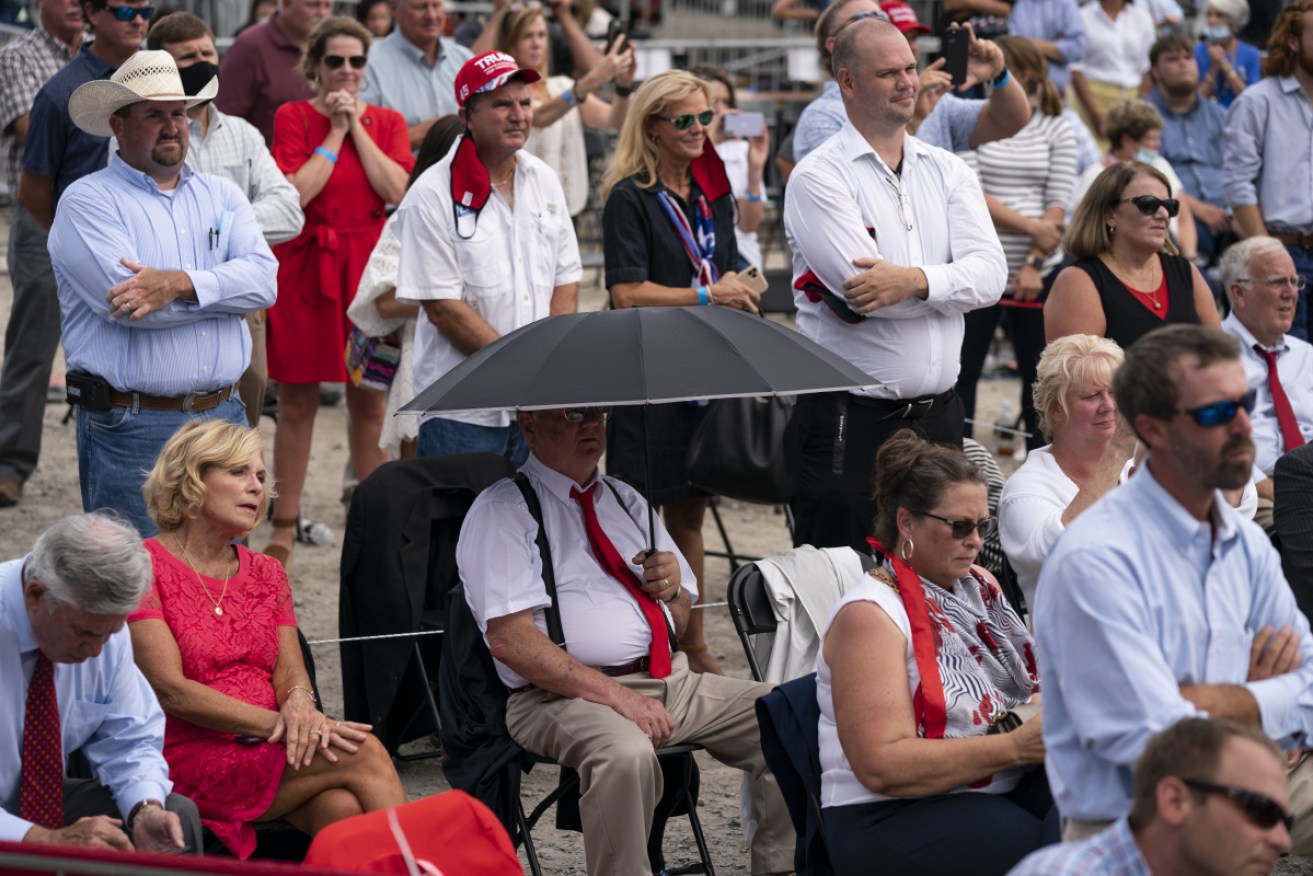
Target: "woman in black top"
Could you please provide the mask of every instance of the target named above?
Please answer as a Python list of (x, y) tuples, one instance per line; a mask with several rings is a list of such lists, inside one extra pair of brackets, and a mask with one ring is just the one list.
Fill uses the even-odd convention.
[[(735, 279), (740, 263), (735, 236), (734, 200), (724, 169), (707, 136), (713, 98), (710, 85), (684, 71), (672, 71), (652, 77), (633, 95), (613, 160), (603, 183), (604, 213), (603, 226), (606, 281), (614, 307), (648, 306), (725, 305), (756, 313), (757, 295)], [(651, 457), (651, 482), (644, 470), (641, 408), (617, 407), (608, 424), (607, 472), (644, 489), (649, 502), (662, 508), (665, 525), (699, 581), (703, 581), (704, 551), (701, 533), (707, 495), (688, 484), (684, 474), (685, 455), (692, 436), (706, 409), (696, 403), (675, 403), (650, 407), (646, 439)], [(704, 641), (700, 612), (693, 612), (680, 645), (694, 671), (721, 672)]]
[(1180, 209), (1163, 174), (1149, 165), (1126, 161), (1109, 166), (1096, 179), (1077, 208), (1063, 242), (1065, 250), (1079, 261), (1059, 274), (1044, 309), (1046, 340), (1081, 333), (1108, 337), (1124, 348), (1154, 328), (1175, 322), (1221, 326), (1213, 295), (1197, 268), (1178, 254), (1168, 238), (1168, 221)]

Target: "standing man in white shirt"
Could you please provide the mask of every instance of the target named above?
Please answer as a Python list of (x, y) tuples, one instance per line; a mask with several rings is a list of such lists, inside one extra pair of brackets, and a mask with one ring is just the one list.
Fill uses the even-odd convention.
[(976, 177), (959, 158), (907, 134), (905, 127), (914, 110), (918, 84), (916, 61), (903, 35), (890, 23), (868, 18), (845, 27), (834, 44), (833, 65), (849, 119), (840, 131), (797, 164), (786, 194), (784, 222), (792, 250), (795, 283), (806, 281), (809, 291), (798, 295), (798, 330), (881, 381), (879, 387), (863, 393), (836, 393), (800, 397), (790, 430), (800, 468), (792, 504), (796, 520), (794, 543), (865, 549), (875, 511), (870, 492), (876, 450), (896, 430), (912, 426), (932, 441), (961, 446), (963, 406), (953, 390), (959, 371), (965, 312), (997, 303), (1006, 282), (1006, 262)]
[(1075, 100), (1068, 98), (1068, 103), (1076, 108), (1103, 148), (1108, 145), (1102, 131), (1104, 113), (1118, 103), (1147, 94), (1152, 86), (1148, 77), (1150, 66), (1150, 50), (1157, 36), (1153, 16), (1138, 4), (1127, 0), (1092, 0), (1082, 7), (1081, 14), (1086, 32), (1086, 50), (1082, 61), (1071, 64), (1071, 87)]
[[(397, 299), (421, 305), (425, 316), (417, 323), (414, 384), (418, 391), (429, 386), (470, 355), (510, 331), (547, 316), (574, 312), (582, 270), (577, 243), (560, 180), (549, 166), (523, 149), (533, 117), (527, 84), (539, 80), (537, 71), (520, 68), (509, 54), (489, 51), (466, 62), (455, 79), (455, 98), (467, 130), (452, 151), (413, 185), (397, 210), (396, 233), (401, 246)], [(430, 416), (420, 425), (419, 456), (491, 451), (523, 464), (529, 452), (517, 425), (506, 411)]]

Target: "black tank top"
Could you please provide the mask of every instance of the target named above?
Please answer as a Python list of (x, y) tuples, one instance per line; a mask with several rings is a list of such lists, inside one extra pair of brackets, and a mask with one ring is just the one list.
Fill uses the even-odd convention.
[(1195, 306), (1191, 263), (1182, 256), (1163, 254), (1160, 257), (1166, 279), (1168, 308), (1166, 318), (1160, 318), (1132, 294), (1100, 258), (1076, 261), (1075, 266), (1080, 268), (1090, 276), (1099, 294), (1106, 321), (1105, 337), (1113, 340), (1124, 349), (1143, 335), (1161, 326), (1180, 323), (1198, 324), (1200, 320)]

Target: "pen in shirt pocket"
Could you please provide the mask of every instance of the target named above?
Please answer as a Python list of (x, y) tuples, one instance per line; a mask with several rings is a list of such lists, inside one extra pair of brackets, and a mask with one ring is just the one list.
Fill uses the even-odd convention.
[(213, 244), (212, 248), (217, 248), (222, 246), (222, 241), (227, 235), (230, 229), (234, 215), (232, 211), (223, 211), (220, 215), (217, 228), (213, 229)]

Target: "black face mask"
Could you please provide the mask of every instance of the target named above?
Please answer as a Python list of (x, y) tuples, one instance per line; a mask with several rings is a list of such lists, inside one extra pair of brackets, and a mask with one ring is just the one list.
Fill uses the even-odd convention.
[(196, 96), (219, 72), (218, 65), (205, 61), (201, 61), (179, 70), (184, 92), (188, 96)]

